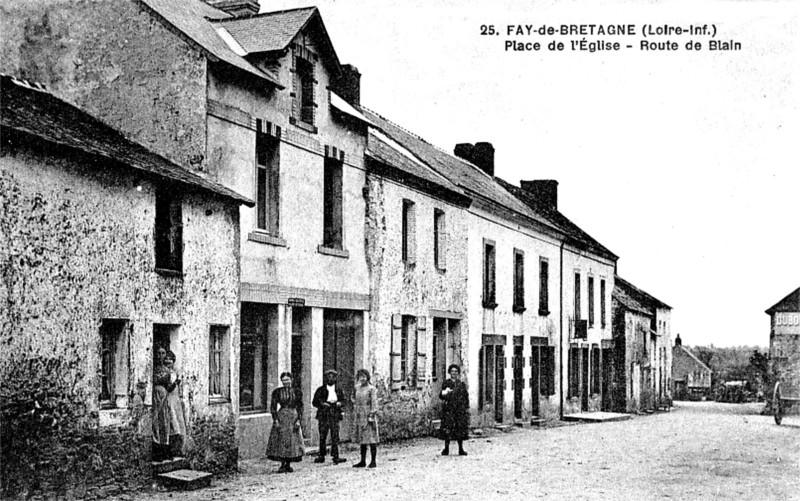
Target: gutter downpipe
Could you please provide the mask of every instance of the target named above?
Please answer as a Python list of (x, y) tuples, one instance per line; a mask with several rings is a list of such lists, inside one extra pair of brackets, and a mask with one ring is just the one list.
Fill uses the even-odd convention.
[(563, 373), (564, 375), (563, 342), (564, 335), (563, 330), (563, 277), (563, 261), (565, 240), (562, 240), (560, 247), (560, 269), (559, 306), (559, 331), (560, 337), (559, 341), (560, 361), (559, 365), (560, 391), (560, 419), (563, 420), (564, 412), (564, 398), (565, 398)]

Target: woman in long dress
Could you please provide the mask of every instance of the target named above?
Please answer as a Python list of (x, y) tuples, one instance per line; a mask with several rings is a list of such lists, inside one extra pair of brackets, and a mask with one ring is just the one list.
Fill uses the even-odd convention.
[(376, 454), (379, 437), (377, 417), (378, 407), (377, 390), (370, 382), (370, 373), (364, 369), (360, 369), (356, 374), (357, 383), (355, 387), (352, 399), (354, 407), (354, 414), (351, 439), (360, 444), (361, 461), (353, 466), (359, 468), (367, 467), (366, 460), (367, 445), (369, 446), (371, 458), (369, 468), (376, 468)]
[(168, 389), (167, 398), (167, 408), (169, 415), (169, 440), (170, 456), (181, 456), (183, 448), (186, 434), (186, 428), (183, 402), (181, 398), (181, 381), (178, 377), (175, 368), (176, 357), (174, 353), (168, 349), (164, 364), (170, 372), (170, 384), (173, 389)]
[(268, 458), (281, 463), (278, 473), (286, 473), (294, 471), (289, 463), (301, 461), (304, 451), (300, 424), (302, 419), (303, 409), (303, 399), (302, 392), (297, 388), (292, 387), (293, 376), (288, 372), (283, 372), (280, 377), (283, 386), (275, 389), (271, 396), (271, 410), (273, 421), (266, 452)]
[(443, 383), (440, 397), (443, 401), (441, 423), (440, 438), (446, 442), (441, 454), (449, 456), (449, 447), (451, 439), (457, 441), (459, 449), (458, 454), (465, 457), (467, 453), (463, 448), (463, 441), (468, 438), (469, 428), (469, 400), (467, 387), (460, 379), (461, 371), (458, 365), (449, 365), (448, 371), (450, 378)]
[(156, 351), (156, 357), (153, 376), (152, 419), (152, 460), (159, 463), (170, 458), (169, 436), (170, 432), (170, 415), (167, 397), (170, 390), (175, 388), (172, 386), (170, 370), (165, 364), (167, 352), (166, 348), (160, 346)]

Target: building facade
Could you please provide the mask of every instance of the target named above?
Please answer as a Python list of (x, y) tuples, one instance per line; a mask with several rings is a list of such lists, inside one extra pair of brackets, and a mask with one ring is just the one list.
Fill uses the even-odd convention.
[(39, 88), (2, 76), (2, 154), (0, 158), (0, 191), (3, 277), (2, 350), (0, 376), (3, 380), (2, 455), (3, 493), (13, 495), (40, 490), (67, 496), (103, 495), (150, 482), (151, 414), (155, 350), (162, 347), (175, 352), (188, 434), (194, 446), (185, 451), (194, 467), (217, 471), (234, 469), (237, 464), (236, 428), (237, 364), (235, 355), (239, 342), (239, 205), (253, 203), (234, 192), (203, 179), (132, 142), (99, 121)]
[(767, 387), (769, 399), (772, 399), (775, 385), (780, 382), (780, 392), (785, 397), (795, 397), (800, 395), (800, 287), (765, 311), (770, 317), (770, 328), (769, 373), (770, 381)]
[(712, 376), (713, 371), (687, 348), (682, 345), (682, 340), (678, 334), (672, 352), (672, 368), (674, 384), (673, 396), (677, 400), (696, 400), (708, 398), (711, 394)]

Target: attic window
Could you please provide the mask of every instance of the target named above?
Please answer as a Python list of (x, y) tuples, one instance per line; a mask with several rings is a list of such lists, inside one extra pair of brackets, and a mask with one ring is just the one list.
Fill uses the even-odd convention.
[(316, 132), (315, 119), (317, 104), (315, 100), (316, 88), (315, 67), (316, 55), (304, 48), (296, 45), (293, 52), (293, 98), (291, 123), (312, 132)]

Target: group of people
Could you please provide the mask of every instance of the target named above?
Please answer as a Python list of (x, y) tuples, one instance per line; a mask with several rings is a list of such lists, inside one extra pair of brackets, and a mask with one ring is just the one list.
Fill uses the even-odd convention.
[[(180, 387), (181, 381), (175, 370), (176, 355), (162, 346), (156, 352), (153, 399), (153, 462), (165, 461), (181, 455), (186, 435), (186, 426)], [(291, 463), (301, 461), (305, 451), (302, 432), (303, 398), (301, 390), (293, 385), (292, 373), (285, 372), (280, 375), (281, 385), (272, 392), (270, 409), (273, 421), (266, 452), (267, 458), (282, 463), (277, 472), (285, 473), (292, 472)], [(370, 373), (363, 368), (356, 372), (356, 385), (349, 398), (352, 408), (351, 440), (360, 445), (360, 461), (352, 466), (356, 468), (375, 468), (379, 438), (378, 415), (379, 407), (377, 389), (371, 383)], [(347, 462), (339, 453), (339, 430), (347, 397), (339, 384), (337, 370), (327, 370), (324, 375), (324, 382), (314, 393), (312, 404), (316, 409), (319, 435), (319, 453), (314, 463), (326, 462), (328, 437), (330, 437), (330, 453), (333, 464)], [(451, 365), (448, 369), (450, 378), (443, 382), (440, 394), (442, 406), (440, 437), (445, 442), (441, 455), (450, 455), (450, 441), (457, 441), (459, 455), (467, 455), (462, 442), (468, 438), (469, 424), (469, 401), (467, 387), (460, 379), (461, 373), (459, 365)], [(367, 449), (371, 460), (367, 464)]]
[[(272, 391), (271, 410), (273, 421), (266, 452), (268, 458), (281, 463), (278, 473), (292, 472), (291, 462), (300, 462), (304, 453), (301, 422), (303, 415), (303, 396), (300, 389), (292, 386), (293, 378), (291, 373), (285, 372), (281, 374), (282, 386)], [(363, 368), (356, 372), (356, 386), (350, 397), (353, 408), (351, 440), (360, 445), (360, 461), (352, 466), (356, 468), (376, 468), (376, 457), (379, 440), (377, 391), (370, 381), (370, 373)], [(317, 410), (319, 438), (319, 453), (314, 463), (325, 463), (327, 454), (327, 440), (330, 435), (332, 463), (339, 464), (347, 461), (339, 455), (339, 426), (342, 419), (346, 398), (338, 382), (338, 373), (334, 370), (327, 370), (324, 375), (324, 383), (315, 392), (311, 403)], [(460, 379), (460, 366), (452, 365), (447, 369), (451, 378), (443, 383), (440, 395), (442, 406), (440, 437), (445, 443), (441, 455), (449, 455), (450, 441), (456, 441), (458, 445), (458, 455), (467, 455), (462, 442), (468, 438), (469, 424), (469, 404), (467, 387)], [(368, 448), (370, 453), (370, 463), (366, 462)]]

